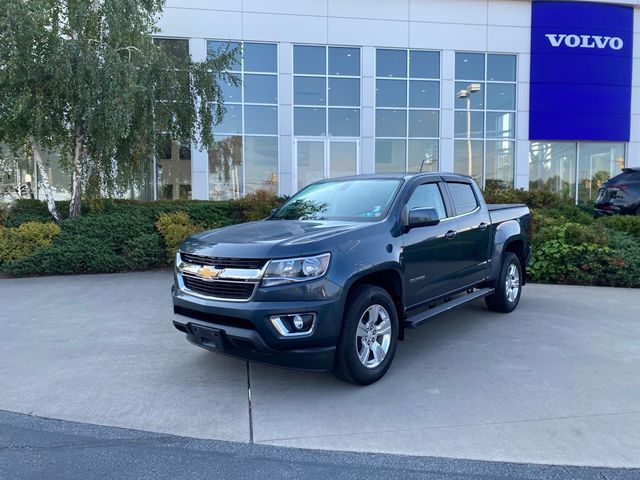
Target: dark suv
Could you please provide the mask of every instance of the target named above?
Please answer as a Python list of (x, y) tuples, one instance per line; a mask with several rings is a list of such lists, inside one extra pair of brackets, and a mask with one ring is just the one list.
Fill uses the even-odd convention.
[(603, 215), (621, 214), (640, 215), (640, 167), (624, 168), (622, 173), (608, 180), (600, 189), (595, 204), (596, 213)]

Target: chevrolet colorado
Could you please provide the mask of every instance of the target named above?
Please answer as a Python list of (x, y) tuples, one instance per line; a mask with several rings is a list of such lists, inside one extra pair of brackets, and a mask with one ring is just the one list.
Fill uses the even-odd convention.
[(417, 327), (438, 314), (482, 297), (491, 311), (510, 312), (518, 305), (531, 251), (529, 239), (530, 213), (526, 205), (487, 205), (477, 185), (469, 177), (447, 173), (361, 175), (320, 181), (304, 188), (264, 220), (199, 233), (186, 239), (177, 253), (173, 289), (174, 324), (195, 346), (253, 361), (300, 369), (331, 370), (341, 380), (360, 385), (372, 384), (386, 374), (405, 330)]

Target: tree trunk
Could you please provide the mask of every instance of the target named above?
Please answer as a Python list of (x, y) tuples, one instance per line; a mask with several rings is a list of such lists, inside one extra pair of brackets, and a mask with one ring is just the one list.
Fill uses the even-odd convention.
[(72, 190), (71, 199), (69, 207), (69, 218), (72, 219), (80, 217), (81, 209), (82, 180), (84, 163), (83, 140), (79, 127), (76, 127), (75, 132), (75, 143), (72, 174)]
[(53, 194), (47, 169), (41, 152), (35, 140), (32, 137), (29, 141), (33, 152), (34, 158), (38, 167), (40, 180), (44, 188), (46, 202), (49, 211), (56, 222), (60, 222), (61, 218), (54, 200)]

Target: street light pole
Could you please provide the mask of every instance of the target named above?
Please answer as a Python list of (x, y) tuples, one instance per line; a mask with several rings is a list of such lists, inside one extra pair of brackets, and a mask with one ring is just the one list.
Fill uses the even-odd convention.
[(472, 154), (471, 131), (471, 95), (481, 90), (481, 85), (477, 83), (473, 83), (468, 85), (465, 89), (459, 91), (456, 95), (457, 98), (466, 100), (466, 117), (467, 123), (466, 127), (467, 145), (467, 153), (468, 157), (467, 162), (467, 172), (469, 176), (472, 176), (473, 170)]

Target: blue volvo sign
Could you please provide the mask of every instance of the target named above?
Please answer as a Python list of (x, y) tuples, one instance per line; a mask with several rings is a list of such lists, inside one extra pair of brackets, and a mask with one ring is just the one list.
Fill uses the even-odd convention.
[(630, 131), (633, 31), (633, 8), (607, 4), (576, 2), (533, 1), (532, 9), (530, 96), (530, 119), (529, 136), (531, 140), (629, 141)]

